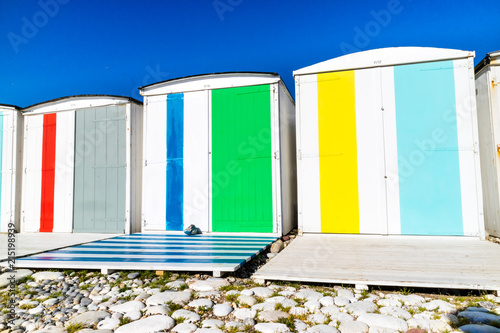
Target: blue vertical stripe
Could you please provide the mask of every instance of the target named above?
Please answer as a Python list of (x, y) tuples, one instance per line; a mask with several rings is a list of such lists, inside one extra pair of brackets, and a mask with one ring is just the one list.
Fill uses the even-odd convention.
[(166, 230), (183, 230), (183, 196), (184, 192), (183, 175), (183, 157), (184, 135), (184, 107), (183, 94), (172, 94), (167, 96), (167, 140), (166, 144), (167, 148), (166, 153), (167, 158), (166, 171)]
[(453, 61), (443, 61), (430, 63), (396, 66), (394, 70), (399, 178), (401, 226), (401, 233), (409, 235), (463, 235), (463, 227), (457, 122)]

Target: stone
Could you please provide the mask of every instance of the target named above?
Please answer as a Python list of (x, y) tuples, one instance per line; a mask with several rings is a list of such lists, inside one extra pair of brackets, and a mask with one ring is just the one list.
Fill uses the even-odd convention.
[(82, 314), (78, 315), (71, 319), (67, 321), (65, 326), (72, 325), (72, 324), (81, 323), (85, 325), (91, 325), (96, 324), (102, 320), (111, 316), (108, 312), (104, 311), (89, 311)]
[(277, 293), (279, 294), (279, 295), (287, 297), (291, 297), (295, 295), (295, 291), (289, 290), (283, 290)]
[(385, 296), (387, 297), (385, 298), (390, 299), (401, 301), (406, 305), (409, 306), (419, 306), (426, 301), (425, 300), (424, 298), (418, 295), (407, 295), (393, 294), (389, 294)]
[(207, 319), (202, 322), (202, 327), (205, 328), (217, 328), (224, 327), (224, 322), (220, 320), (214, 319)]
[(407, 319), (407, 324), (409, 327), (416, 328), (421, 328), (426, 330), (430, 330), (430, 326), (431, 324), (429, 319), (417, 318), (412, 318), (408, 320)]
[(399, 333), (402, 331), (398, 331), (388, 328), (373, 326), (372, 325), (369, 329), (369, 333)]
[(172, 328), (171, 332), (184, 333), (192, 333), (196, 331), (197, 327), (195, 324), (189, 323), (181, 323)]
[(124, 315), (124, 317), (128, 317), (129, 318), (133, 321), (140, 319), (142, 316), (142, 314), (140, 310), (131, 310), (133, 311), (126, 312)]
[(257, 311), (252, 309), (244, 308), (239, 308), (233, 312), (233, 315), (238, 319), (243, 320), (247, 318), (254, 318), (256, 317)]
[(369, 329), (368, 325), (363, 322), (359, 321), (346, 321), (342, 323), (341, 323), (339, 327), (340, 332), (345, 333), (368, 333)]
[(30, 270), (26, 269), (20, 269), (4, 273), (0, 275), (0, 288), (2, 288), (9, 285), (11, 280), (8, 279), (12, 277), (13, 277), (15, 281), (16, 282), (33, 274), (34, 273)]
[(335, 299), (331, 296), (326, 296), (320, 299), (319, 300), (319, 301), (323, 307), (326, 307), (335, 305), (334, 300)]
[(158, 305), (154, 306), (148, 306), (146, 309), (146, 315), (153, 315), (157, 314), (168, 315), (170, 312), (170, 308), (166, 305)]
[(215, 328), (199, 328), (194, 332), (197, 333), (223, 333), (223, 331), (219, 329)]
[(233, 310), (233, 309), (230, 305), (226, 304), (218, 304), (213, 307), (213, 313), (215, 316), (222, 317), (229, 315)]
[(275, 309), (275, 304), (266, 302), (262, 303), (259, 303), (252, 306), (251, 308), (258, 311), (271, 311)]
[(38, 333), (67, 333), (66, 329), (62, 327), (49, 326), (51, 327), (46, 327), (42, 329), (35, 331)]
[(185, 280), (181, 279), (179, 279), (174, 281), (166, 283), (166, 287), (170, 289), (180, 289), (187, 285), (186, 284)]
[(240, 291), (236, 290), (231, 290), (227, 292), (226, 293), (225, 295), (227, 296), (232, 295), (239, 295), (241, 294)]
[(320, 293), (313, 290), (305, 289), (300, 289), (296, 294), (296, 298), (306, 299), (308, 301), (312, 301), (310, 300), (316, 301), (320, 301), (318, 300), (324, 297), (324, 295)]
[(489, 323), (498, 322), (500, 323), (500, 316), (488, 313), (476, 311), (465, 311), (459, 313), (458, 316), (459, 317), (465, 318), (474, 323), (491, 324)]
[(324, 324), (327, 320), (328, 318), (323, 314), (319, 313), (316, 313), (309, 315), (307, 319), (310, 323), (320, 324)]
[(336, 312), (338, 313), (334, 313), (330, 314), (330, 320), (331, 318), (332, 322), (336, 322), (337, 321), (341, 323), (348, 321), (354, 321), (354, 317), (346, 313), (342, 312)]
[(32, 315), (36, 315), (40, 314), (44, 312), (44, 308), (42, 307), (36, 307), (31, 309), (30, 310), (29, 308), (28, 313)]
[(142, 292), (137, 296), (136, 296), (134, 300), (137, 301), (144, 301), (150, 297), (151, 295), (146, 292)]
[(306, 332), (319, 333), (337, 333), (339, 332), (335, 327), (323, 324), (321, 324), (319, 325), (313, 326), (307, 329)]
[(272, 244), (271, 247), (270, 252), (273, 253), (278, 253), (284, 249), (284, 245), (283, 241), (279, 240), (278, 240)]
[(451, 331), (452, 329), (452, 327), (448, 324), (445, 322), (441, 320), (430, 320), (429, 324), (431, 333), (432, 332), (440, 332)]
[(461, 332), (472, 333), (500, 333), (500, 329), (492, 326), (487, 325), (469, 324), (459, 327), (459, 328)]
[(266, 254), (269, 259), (271, 259), (275, 257), (276, 255), (277, 257), (277, 253), (272, 253), (270, 252)]
[(254, 295), (254, 291), (253, 290), (245, 289), (241, 291), (240, 294), (243, 295), (252, 296)]
[(231, 321), (227, 323), (226, 322), (225, 327), (226, 329), (230, 330), (232, 329), (243, 330), (244, 326), (241, 322), (233, 321)]
[(402, 305), (402, 304), (399, 300), (391, 299), (381, 299), (377, 301), (377, 304), (382, 307), (401, 307)]
[(341, 288), (337, 290), (337, 296), (340, 297), (344, 297), (350, 300), (350, 301), (354, 301), (355, 299), (354, 294), (350, 290), (343, 288)]
[(42, 271), (43, 272), (38, 272), (32, 275), (32, 278), (37, 282), (39, 282), (45, 280), (57, 280), (62, 277), (64, 277), (64, 274), (60, 272)]
[(370, 313), (374, 312), (378, 309), (377, 305), (370, 301), (362, 301), (358, 302), (352, 303), (346, 306), (346, 310), (351, 314), (356, 315), (354, 316), (359, 316), (365, 313)]
[(205, 280), (198, 280), (188, 286), (195, 291), (212, 291), (217, 290), (224, 286), (229, 286), (230, 284), (228, 281), (222, 278), (209, 278)]
[(182, 318), (180, 317), (184, 318), (184, 322), (190, 323), (194, 323), (200, 320), (202, 318), (197, 313), (190, 311), (182, 309), (181, 309), (172, 313), (171, 317), (175, 319)]
[(285, 324), (277, 323), (258, 323), (255, 327), (254, 326), (255, 330), (263, 333), (285, 333), (290, 332), (290, 330)]
[(237, 299), (239, 303), (239, 304), (252, 306), (256, 304), (257, 302), (257, 301), (254, 297), (246, 295), (240, 295)]
[(210, 299), (199, 299), (192, 301), (187, 305), (194, 308), (203, 307), (210, 309), (211, 308), (215, 305), (214, 304)]
[(331, 316), (332, 314), (340, 312), (340, 310), (337, 306), (333, 305), (333, 306), (322, 307), (320, 310), (323, 314)]
[(166, 291), (164, 292), (157, 293), (150, 297), (146, 301), (146, 305), (150, 306), (151, 305), (161, 305), (170, 302), (178, 304), (183, 304), (191, 299), (191, 292), (182, 291), (178, 292), (179, 291)]
[(410, 319), (412, 316), (409, 312), (399, 307), (384, 307), (380, 308), (380, 313), (383, 314), (388, 315), (406, 320)]
[(422, 329), (418, 328), (413, 328), (409, 329), (406, 333), (427, 333), (427, 330)]
[(286, 318), (290, 315), (289, 314), (283, 311), (277, 310), (273, 310), (269, 311), (263, 311), (258, 314), (258, 320), (263, 321), (269, 322), (273, 322), (277, 321), (281, 318)]
[(276, 304), (280, 304), (284, 307), (292, 307), (297, 306), (297, 302), (293, 300), (287, 298), (283, 296), (275, 296), (277, 297), (272, 297), (265, 300), (265, 302), (270, 303)]
[(449, 313), (457, 312), (456, 311), (456, 307), (453, 305), (447, 302), (440, 300), (433, 300), (429, 302), (421, 305), (421, 306), (427, 310), (432, 311), (436, 309), (437, 309), (442, 312)]
[(129, 312), (135, 310), (141, 310), (145, 308), (145, 304), (139, 301), (128, 301), (128, 302), (117, 305), (116, 305), (109, 307), (109, 310), (115, 312), (119, 312), (124, 313)]
[[(253, 294), (258, 297), (262, 297), (266, 298), (270, 297), (273, 293), (274, 292), (270, 289), (266, 287), (256, 287), (251, 289), (251, 291), (255, 293)], [(242, 293), (243, 295), (243, 292)]]
[(338, 306), (345, 306), (351, 303), (349, 299), (345, 297), (344, 297), (339, 296), (334, 298), (334, 304)]
[(80, 300), (80, 305), (83, 306), (87, 306), (91, 304), (93, 302), (92, 299), (88, 298), (89, 297), (85, 297)]
[(314, 312), (319, 311), (321, 307), (321, 303), (319, 301), (311, 300), (304, 303), (304, 307), (310, 312)]
[(119, 325), (120, 324), (120, 320), (116, 318), (106, 318), (98, 323), (97, 326), (98, 329), (108, 329), (112, 330), (116, 329)]
[(42, 304), (47, 307), (53, 306), (54, 305), (58, 303), (60, 301), (56, 298), (48, 298), (50, 299), (45, 300)]
[(221, 294), (221, 292), (219, 291), (204, 291), (200, 292), (197, 292), (197, 296), (203, 298), (211, 297), (213, 296), (217, 296)]
[(302, 307), (292, 307), (289, 311), (289, 313), (293, 315), (300, 316), (308, 314), (308, 310)]
[(450, 314), (442, 314), (440, 320), (441, 320), (449, 324), (458, 324), (459, 322), (458, 318), (454, 315)]
[(369, 313), (366, 313), (359, 316), (357, 320), (365, 323), (371, 327), (373, 326), (387, 328), (395, 330), (406, 331), (408, 328), (408, 324), (404, 320), (390, 316), (386, 315)]
[(128, 274), (127, 277), (128, 279), (132, 280), (138, 277), (139, 275), (140, 277), (140, 273), (138, 272), (132, 272)]
[(113, 332), (118, 333), (152, 333), (163, 330), (169, 330), (174, 327), (175, 323), (174, 319), (168, 316), (160, 315), (154, 315), (149, 317), (132, 322), (119, 327)]
[(299, 332), (304, 331), (306, 331), (309, 326), (302, 321), (297, 319), (294, 320), (295, 331)]

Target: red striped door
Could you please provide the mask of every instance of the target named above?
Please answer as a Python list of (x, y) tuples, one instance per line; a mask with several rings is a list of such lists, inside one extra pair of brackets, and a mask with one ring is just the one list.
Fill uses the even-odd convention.
[(55, 165), (56, 143), (56, 132), (57, 114), (44, 114), (43, 125), (42, 161), (42, 173), (41, 196), (40, 232), (52, 232), (54, 219), (54, 198), (55, 176)]

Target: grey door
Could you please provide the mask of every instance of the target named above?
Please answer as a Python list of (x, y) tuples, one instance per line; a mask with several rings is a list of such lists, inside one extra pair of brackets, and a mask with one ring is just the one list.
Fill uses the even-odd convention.
[(126, 178), (126, 111), (125, 106), (111, 106), (109, 107), (99, 107), (76, 111), (75, 128), (74, 210), (74, 232), (123, 233), (125, 228)]

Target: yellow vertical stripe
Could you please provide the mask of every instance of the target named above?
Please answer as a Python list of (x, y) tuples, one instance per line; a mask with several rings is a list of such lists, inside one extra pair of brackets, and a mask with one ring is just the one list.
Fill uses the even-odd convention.
[(321, 222), (321, 232), (328, 233), (359, 233), (359, 212), (357, 158), (356, 126), (355, 81), (354, 71), (318, 74), (318, 113), (320, 184)]

